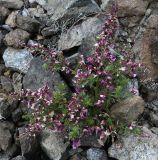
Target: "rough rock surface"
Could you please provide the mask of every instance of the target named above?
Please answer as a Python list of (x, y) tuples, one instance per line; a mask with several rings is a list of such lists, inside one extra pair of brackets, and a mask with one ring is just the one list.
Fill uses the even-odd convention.
[(104, 150), (96, 148), (91, 148), (87, 150), (87, 159), (90, 160), (108, 160), (107, 154)]
[(103, 25), (105, 19), (105, 15), (104, 14), (94, 17), (88, 19), (82, 23), (71, 28), (65, 33), (62, 34), (58, 43), (58, 46), (59, 50), (66, 50), (72, 48), (76, 46), (80, 46), (85, 38), (93, 36), (98, 34), (101, 30), (101, 26)]
[(23, 5), (23, 1), (21, 0), (15, 0), (17, 1), (13, 0), (1, 0), (0, 2), (0, 6), (3, 6), (10, 9), (20, 9)]
[(118, 143), (115, 143), (110, 147), (108, 152), (110, 157), (113, 157), (120, 160), (150, 160), (148, 159), (157, 160), (158, 158), (158, 139), (157, 135), (153, 134), (149, 129), (145, 128), (143, 128), (143, 135), (130, 135), (126, 137), (121, 137), (121, 142), (117, 144)]
[(113, 105), (111, 109), (111, 115), (115, 120), (126, 123), (130, 124), (133, 121), (137, 119), (139, 115), (143, 113), (145, 105), (144, 101), (141, 97), (137, 96), (132, 96), (134, 97), (130, 97), (120, 102)]
[(19, 71), (25, 73), (27, 72), (31, 61), (33, 58), (32, 54), (28, 51), (25, 49), (16, 49), (9, 47), (5, 50), (5, 51), (3, 55), (3, 57), (5, 64), (6, 67), (9, 67)]
[(13, 160), (25, 160), (27, 159), (23, 156), (17, 156), (17, 157), (10, 159)]
[(66, 154), (66, 150), (68, 146), (68, 143), (65, 143), (64, 140), (64, 136), (62, 134), (50, 131), (44, 131), (41, 136), (41, 146), (44, 151), (51, 160), (58, 160), (62, 159), (65, 160), (67, 158)]
[(29, 41), (30, 36), (31, 35), (27, 32), (21, 29), (16, 29), (12, 31), (7, 34), (6, 33), (5, 39), (4, 39), (8, 47), (9, 46), (14, 47), (14, 48), (18, 48), (20, 47), (20, 43), (27, 43), (28, 39)]
[(26, 75), (24, 76), (23, 81), (24, 88), (26, 89), (28, 88), (32, 90), (36, 90), (42, 87), (47, 83), (48, 84), (50, 88), (54, 88), (61, 82), (62, 82), (60, 75), (58, 73), (54, 73), (54, 75), (52, 71), (48, 69), (44, 69), (43, 65), (45, 62), (38, 57), (36, 58), (34, 58), (31, 62), (30, 67)]

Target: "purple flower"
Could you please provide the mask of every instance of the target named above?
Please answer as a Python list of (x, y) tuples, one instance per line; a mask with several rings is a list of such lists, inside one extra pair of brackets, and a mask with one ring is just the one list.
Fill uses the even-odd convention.
[(73, 146), (72, 144), (73, 149), (77, 149), (80, 145), (81, 147), (81, 142), (79, 138), (78, 138), (74, 140), (73, 141)]

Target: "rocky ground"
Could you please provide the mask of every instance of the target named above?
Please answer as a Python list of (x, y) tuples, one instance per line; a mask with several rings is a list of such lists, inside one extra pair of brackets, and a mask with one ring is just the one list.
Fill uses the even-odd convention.
[(0, 160), (93, 160), (108, 160), (112, 159), (125, 160), (158, 160), (158, 67), (158, 0), (115, 0), (118, 4), (118, 21), (120, 25), (117, 35), (119, 45), (125, 44), (136, 56), (135, 58), (148, 66), (146, 79), (141, 80), (136, 79), (132, 79), (130, 85), (135, 85), (139, 91), (138, 95), (125, 100), (113, 106), (111, 112), (114, 118), (121, 121), (132, 122), (138, 120), (137, 125), (141, 125), (142, 135), (136, 135), (132, 133), (126, 135), (120, 136), (118, 141), (112, 144), (107, 140), (103, 148), (100, 144), (95, 136), (89, 137), (83, 137), (82, 143), (80, 148), (76, 150), (71, 149), (69, 143), (64, 141), (62, 134), (51, 133), (47, 131), (43, 132), (40, 137), (32, 138), (26, 135), (19, 137), (18, 135), (24, 132), (24, 123), (22, 117), (25, 107), (17, 101), (12, 100), (8, 100), (8, 94), (12, 92), (18, 92), (23, 88), (28, 88), (35, 90), (41, 87), (47, 82), (50, 87), (54, 87), (58, 82), (63, 80), (59, 74), (53, 75), (51, 71), (45, 70), (42, 66), (44, 62), (19, 45), (19, 42), (35, 45), (39, 43), (49, 47), (54, 48), (58, 51), (63, 51), (64, 55), (74, 63), (80, 53), (87, 55), (91, 54), (94, 50), (94, 45), (96, 41), (95, 37), (101, 30), (101, 28), (109, 12), (112, 0), (47, 0), (47, 2), (44, 0), (0, 0), (0, 83)]

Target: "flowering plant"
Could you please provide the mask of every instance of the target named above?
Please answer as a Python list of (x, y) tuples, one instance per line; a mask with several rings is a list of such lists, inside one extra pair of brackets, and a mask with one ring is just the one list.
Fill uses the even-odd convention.
[[(115, 12), (113, 12), (108, 16), (101, 33), (97, 38), (97, 42), (95, 45), (95, 52), (91, 55), (86, 57), (81, 54), (80, 59), (76, 69), (72, 69), (62, 55), (63, 54), (57, 54), (55, 51), (38, 47), (41, 54), (44, 55), (45, 60), (49, 59), (47, 63), (44, 66), (45, 68), (50, 67), (54, 70), (61, 71), (74, 76), (73, 80), (74, 90), (71, 97), (67, 98), (65, 90), (66, 90), (65, 84), (60, 84), (57, 91), (51, 91), (47, 84), (38, 90), (34, 92), (30, 90), (22, 90), (20, 97), (23, 99), (29, 109), (25, 117), (29, 122), (27, 129), (30, 133), (34, 133), (41, 132), (45, 127), (57, 131), (61, 131), (67, 133), (67, 137), (73, 142), (73, 148), (75, 149), (80, 146), (80, 138), (84, 135), (90, 135), (95, 133), (99, 136), (101, 140), (112, 133), (114, 130), (113, 122), (110, 116), (110, 106), (121, 99), (126, 98), (123, 94), (124, 89), (128, 83), (129, 79), (137, 76), (139, 70), (141, 65), (133, 61), (127, 53), (119, 51), (116, 44), (115, 46), (115, 33), (118, 28), (117, 18)], [(37, 51), (35, 47), (33, 51)]]

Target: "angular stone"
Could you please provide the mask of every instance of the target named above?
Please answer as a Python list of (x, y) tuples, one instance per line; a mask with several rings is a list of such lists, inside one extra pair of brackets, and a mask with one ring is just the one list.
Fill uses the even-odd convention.
[(0, 6), (0, 24), (1, 26), (4, 22), (7, 16), (9, 15), (10, 11), (6, 8), (2, 6)]
[[(151, 46), (150, 44), (151, 49), (152, 61), (154, 63), (158, 65), (158, 36), (154, 36), (156, 37), (152, 40)], [(158, 23), (157, 24), (158, 26)]]
[(29, 32), (30, 33), (37, 33), (38, 32), (40, 27), (40, 23), (35, 19), (32, 18), (28, 16), (26, 17), (21, 15), (17, 15), (16, 19), (16, 23), (18, 27), (24, 30)]
[(111, 116), (117, 121), (129, 124), (133, 121), (137, 119), (139, 115), (143, 113), (145, 105), (145, 104), (142, 98), (138, 96), (134, 96), (130, 97), (126, 99), (121, 101), (121, 102), (114, 104), (111, 108)]
[(52, 14), (52, 16), (50, 20), (53, 21), (61, 20), (64, 24), (65, 21), (65, 24), (72, 19), (75, 21), (81, 18), (82, 17), (89, 15), (95, 14), (101, 11), (101, 10), (97, 4), (94, 0), (74, 0), (68, 1), (70, 0), (66, 0), (64, 1), (56, 1), (48, 2), (48, 6), (50, 2), (51, 3), (50, 7), (53, 6), (54, 6), (53, 9), (48, 12), (48, 14)]
[(62, 82), (61, 78), (59, 74), (55, 72), (53, 75), (53, 72), (49, 69), (45, 69), (42, 65), (46, 63), (39, 57), (36, 58), (34, 58), (31, 62), (30, 67), (26, 75), (24, 76), (23, 81), (23, 85), (25, 89), (37, 90), (38, 89), (42, 87), (46, 84), (48, 84), (51, 89), (55, 89), (57, 85), (61, 83)]
[(7, 92), (12, 92), (13, 90), (12, 80), (8, 77), (4, 76), (0, 76), (0, 80), (2, 85), (2, 89)]
[(12, 31), (7, 34), (6, 35), (4, 40), (5, 40), (7, 46), (10, 46), (16, 48), (21, 48), (20, 43), (27, 43), (28, 39), (29, 41), (30, 36), (31, 35), (27, 32), (21, 29), (16, 29)]
[(100, 15), (90, 18), (89, 18), (85, 21), (82, 23), (71, 28), (65, 33), (62, 34), (58, 43), (58, 49), (61, 50), (66, 50), (72, 48), (76, 46), (80, 46), (85, 38), (88, 37), (94, 36), (94, 37), (99, 33), (101, 32), (101, 26), (103, 25), (106, 18), (107, 17), (103, 14), (100, 14)]
[(16, 93), (20, 93), (20, 92), (22, 88), (22, 78), (23, 78), (22, 74), (20, 74), (16, 72), (13, 74), (13, 86), (14, 90)]
[(157, 127), (158, 127), (158, 114), (154, 114), (152, 111), (150, 114), (150, 117), (151, 123)]
[(20, 137), (19, 135), (20, 144), (22, 155), (26, 157), (27, 159), (32, 160), (37, 159), (38, 156), (39, 158), (39, 145), (36, 137), (31, 136), (27, 133), (26, 133), (24, 128), (19, 128), (18, 131), (19, 129), (19, 133)]
[(134, 135), (132, 134), (128, 136), (121, 136), (120, 138), (121, 142), (115, 143), (112, 144), (108, 151), (110, 157), (113, 157), (120, 160), (157, 160), (158, 158), (158, 139), (157, 135), (153, 134), (149, 129), (145, 128), (143, 128), (143, 134), (141, 135)]
[(9, 25), (10, 27), (15, 28), (16, 26), (16, 17), (18, 13), (18, 11), (13, 11), (7, 18), (5, 22), (5, 24)]
[(23, 156), (17, 156), (17, 157), (10, 159), (13, 160), (25, 160), (27, 159)]
[(41, 140), (40, 143), (43, 150), (46, 154), (51, 160), (66, 160), (67, 158), (66, 154), (66, 150), (68, 146), (68, 143), (65, 143), (64, 140), (64, 135), (60, 133), (49, 131), (44, 131), (41, 136)]
[(23, 1), (21, 0), (15, 0), (17, 1), (13, 0), (1, 0), (0, 2), (0, 6), (3, 6), (10, 9), (20, 9), (23, 5)]
[(3, 126), (0, 124), (0, 150), (6, 151), (8, 148), (9, 147), (11, 146), (12, 140), (12, 136), (9, 130), (10, 129), (7, 129)]
[(137, 15), (138, 17), (139, 15), (143, 16), (145, 13), (149, 3), (149, 1), (139, 0), (129, 0), (131, 1), (125, 0), (117, 0), (118, 8), (118, 16), (120, 17), (133, 16)]
[(108, 158), (107, 154), (104, 150), (96, 148), (91, 148), (87, 150), (87, 159), (90, 160), (108, 160)]
[(4, 154), (1, 154), (0, 152), (0, 160), (10, 160), (10, 157)]
[(21, 72), (25, 73), (27, 72), (30, 65), (30, 63), (33, 58), (32, 54), (28, 51), (25, 49), (16, 49), (9, 47), (5, 50), (5, 51), (3, 55), (3, 57), (5, 64), (6, 67), (9, 67), (15, 70), (17, 70)]

